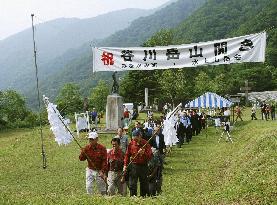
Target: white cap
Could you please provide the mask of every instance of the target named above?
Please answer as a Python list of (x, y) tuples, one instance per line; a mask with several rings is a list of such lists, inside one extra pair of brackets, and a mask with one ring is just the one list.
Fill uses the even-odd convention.
[(90, 132), (88, 135), (88, 139), (94, 139), (98, 138), (98, 134), (95, 132)]

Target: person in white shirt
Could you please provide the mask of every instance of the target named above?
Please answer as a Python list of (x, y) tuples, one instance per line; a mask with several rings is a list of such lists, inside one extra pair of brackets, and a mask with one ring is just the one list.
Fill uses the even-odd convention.
[(229, 122), (230, 120), (230, 118), (231, 112), (229, 108), (225, 108), (224, 110), (224, 114), (225, 122)]

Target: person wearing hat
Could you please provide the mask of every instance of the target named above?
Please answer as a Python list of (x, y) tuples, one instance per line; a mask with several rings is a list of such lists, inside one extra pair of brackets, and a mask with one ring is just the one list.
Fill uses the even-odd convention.
[(140, 184), (140, 194), (143, 198), (144, 197), (148, 194), (148, 178), (147, 180), (148, 172), (148, 163), (150, 159), (151, 159), (153, 155), (151, 150), (151, 146), (149, 145), (147, 141), (142, 138), (142, 135), (140, 130), (135, 130), (131, 133), (133, 138), (129, 144), (125, 155), (124, 162), (124, 173), (126, 173), (128, 164), (129, 166), (129, 182), (130, 196), (136, 196), (137, 194), (137, 183), (139, 178)]
[(102, 145), (98, 143), (98, 134), (95, 132), (90, 132), (88, 135), (89, 142), (90, 143), (80, 150), (82, 151), (81, 152), (79, 157), (80, 161), (85, 161), (86, 159), (88, 163), (88, 167), (86, 169), (86, 189), (88, 194), (92, 194), (93, 192), (93, 182), (96, 181), (98, 191), (103, 195), (107, 194), (106, 193), (106, 186), (105, 179), (106, 181), (107, 161), (107, 152), (106, 148)]

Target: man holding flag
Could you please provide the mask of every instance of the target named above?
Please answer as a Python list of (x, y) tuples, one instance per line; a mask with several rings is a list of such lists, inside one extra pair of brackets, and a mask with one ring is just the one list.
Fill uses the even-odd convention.
[(142, 135), (140, 130), (134, 130), (132, 133), (133, 140), (129, 143), (125, 156), (124, 163), (124, 171), (126, 174), (127, 168), (128, 165), (129, 167), (129, 182), (130, 196), (136, 196), (137, 194), (137, 184), (139, 178), (140, 184), (140, 194), (143, 198), (144, 197), (148, 194), (148, 178), (147, 180), (148, 172), (148, 161), (152, 158), (153, 154), (152, 155), (151, 147), (148, 143), (147, 141), (142, 138)]
[(107, 194), (106, 193), (106, 185), (105, 181), (107, 177), (106, 178), (107, 164), (107, 152), (106, 148), (102, 145), (98, 143), (98, 134), (95, 132), (90, 132), (88, 136), (89, 142), (89, 143), (86, 147), (81, 149), (81, 153), (79, 157), (80, 161), (84, 161), (87, 160), (88, 162), (88, 166), (86, 169), (86, 189), (88, 194), (92, 194), (93, 192), (93, 183), (95, 180), (97, 185), (98, 191), (103, 195)]

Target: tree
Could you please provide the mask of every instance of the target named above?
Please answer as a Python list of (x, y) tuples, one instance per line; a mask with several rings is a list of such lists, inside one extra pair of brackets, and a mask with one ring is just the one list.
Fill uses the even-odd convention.
[(145, 71), (142, 71), (137, 70), (133, 71), (129, 71), (128, 73), (121, 82), (120, 87), (120, 96), (121, 94), (124, 98), (125, 103), (126, 102), (130, 102), (138, 104), (138, 103), (143, 102), (144, 102), (144, 94), (145, 88), (149, 88), (149, 92), (154, 91), (154, 93), (149, 93), (150, 97), (149, 96), (150, 101), (152, 100), (158, 95), (159, 91), (159, 86), (156, 73), (158, 73), (158, 71), (149, 70)]
[(161, 72), (163, 73), (159, 76), (158, 80), (161, 90), (162, 96), (161, 94), (160, 98), (164, 98), (163, 101), (166, 102), (170, 102), (174, 105), (185, 101), (191, 97), (192, 92), (193, 88), (193, 84), (190, 78), (189, 77), (189, 70), (187, 69), (171, 69)]
[(197, 96), (209, 91), (211, 92), (215, 92), (216, 88), (214, 83), (213, 81), (206, 72), (202, 71), (200, 71), (200, 73), (196, 76), (195, 81), (195, 88), (196, 94)]
[(166, 46), (171, 44), (172, 42), (173, 36), (173, 32), (170, 30), (162, 29), (158, 32), (144, 43), (145, 48), (146, 47), (159, 46)]
[(0, 89), (0, 121), (3, 119), (4, 115), (4, 103), (3, 98), (4, 94)]
[(92, 89), (90, 97), (91, 104), (100, 112), (105, 110), (105, 108), (107, 101), (107, 97), (109, 94), (109, 88), (106, 82), (102, 80), (100, 80), (95, 88)]
[(227, 81), (226, 77), (224, 73), (220, 73), (217, 75), (216, 76), (213, 81), (214, 85), (214, 92), (215, 92), (220, 95), (221, 95), (225, 94), (229, 87), (226, 81)]
[(58, 107), (62, 114), (72, 114), (72, 113), (81, 111), (83, 106), (82, 97), (80, 93), (80, 90), (79, 86), (73, 83), (67, 83), (69, 84), (65, 84), (63, 88), (61, 90), (56, 100)]
[(0, 110), (2, 117), (6, 118), (7, 122), (13, 122), (17, 120), (24, 120), (27, 114), (27, 109), (25, 103), (25, 99), (19, 94), (16, 91), (12, 90), (6, 90), (8, 91), (1, 92), (0, 95), (0, 106), (1, 104)]

